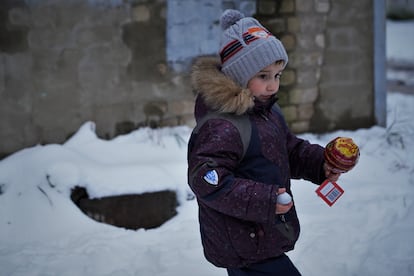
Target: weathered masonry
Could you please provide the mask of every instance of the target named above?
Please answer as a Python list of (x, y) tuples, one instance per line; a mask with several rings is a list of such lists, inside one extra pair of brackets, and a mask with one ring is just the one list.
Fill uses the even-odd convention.
[(193, 108), (194, 94), (189, 85), (188, 69), (195, 56), (216, 54), (220, 32), (218, 20), (222, 11), (227, 8), (235, 8), (250, 16), (255, 16), (271, 31), (281, 39), (288, 51), (290, 61), (282, 77), (281, 105), (292, 130), (298, 133), (331, 131), (337, 129), (353, 129), (375, 125), (385, 125), (385, 1), (305, 0), (156, 0), (9, 0), (0, 2), (0, 156), (41, 143), (62, 143), (86, 121), (96, 122), (98, 136), (108, 138), (130, 131), (140, 126), (193, 125)]

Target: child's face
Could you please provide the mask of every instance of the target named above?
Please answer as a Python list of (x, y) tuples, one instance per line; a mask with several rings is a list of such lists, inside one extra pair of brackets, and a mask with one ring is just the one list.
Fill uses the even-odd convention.
[(264, 102), (270, 99), (273, 95), (277, 93), (279, 89), (280, 79), (281, 73), (283, 69), (283, 64), (279, 63), (274, 63), (264, 68), (249, 80), (247, 87), (252, 93), (254, 97), (260, 101)]

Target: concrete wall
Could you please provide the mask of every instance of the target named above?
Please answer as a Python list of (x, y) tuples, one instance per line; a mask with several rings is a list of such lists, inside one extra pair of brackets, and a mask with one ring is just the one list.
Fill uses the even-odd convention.
[(387, 10), (391, 11), (394, 10), (405, 10), (414, 13), (414, 0), (386, 0), (387, 4)]
[(132, 1), (126, 4), (121, 1), (51, 0), (14, 1), (1, 1), (0, 8), (0, 137), (0, 153), (6, 153), (39, 143), (61, 143), (84, 122), (90, 120), (96, 122), (98, 135), (102, 137), (112, 137), (118, 133), (126, 132), (140, 125), (157, 124), (175, 125), (185, 123), (192, 120), (192, 111), (193, 95), (185, 80), (186, 76), (174, 74), (169, 69), (166, 63), (165, 45), (166, 5), (165, 1)]
[[(39, 143), (62, 143), (86, 121), (95, 121), (99, 137), (108, 138), (130, 131), (140, 126), (193, 125), (194, 94), (190, 87), (187, 70), (194, 56), (213, 53), (218, 45), (218, 22), (221, 11), (227, 8), (241, 8), (246, 15), (256, 12), (255, 16), (281, 39), (288, 51), (290, 61), (282, 77), (281, 105), (291, 128), (296, 132), (315, 131), (319, 132), (337, 129), (352, 129), (375, 125), (373, 75), (373, 0), (350, 1), (308, 0), (225, 0), (219, 1), (197, 0), (7, 0), (0, 2), (0, 156)], [(190, 28), (195, 35), (196, 45), (186, 33), (186, 44), (179, 44), (180, 34), (196, 23), (197, 27)], [(186, 47), (184, 52), (177, 50)]]
[(175, 71), (185, 73), (190, 67), (195, 57), (202, 55), (215, 55), (219, 50), (219, 40), (221, 32), (221, 28), (219, 24), (219, 17), (223, 10), (230, 8), (239, 10), (246, 16), (252, 16), (256, 11), (256, 0), (224, 0), (220, 1), (214, 0), (168, 0), (167, 25), (167, 58), (169, 67)]

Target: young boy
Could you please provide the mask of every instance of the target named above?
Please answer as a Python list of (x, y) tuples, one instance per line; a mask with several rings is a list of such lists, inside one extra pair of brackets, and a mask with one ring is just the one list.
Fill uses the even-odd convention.
[[(213, 58), (201, 58), (195, 63), (192, 73), (193, 85), (198, 94), (195, 109), (195, 116), (198, 124), (191, 136), (188, 148), (188, 181), (198, 200), (200, 229), (204, 253), (208, 261), (219, 267), (227, 268), (228, 275), (301, 275), (285, 253), (293, 249), (299, 235), (299, 223), (293, 201), (282, 204), (277, 203), (278, 195), (286, 191), (291, 196), (290, 178), (302, 178), (317, 184), (322, 183), (327, 177), (334, 182), (339, 178), (340, 172), (324, 165), (324, 148), (301, 139), (291, 133), (280, 111), (274, 107), (279, 86), (280, 76), (288, 61), (288, 56), (281, 42), (261, 25), (255, 18), (247, 17), (235, 10), (226, 10), (221, 17), (221, 25), (223, 29), (220, 50), (220, 61)], [(248, 145), (244, 145), (247, 136)]]

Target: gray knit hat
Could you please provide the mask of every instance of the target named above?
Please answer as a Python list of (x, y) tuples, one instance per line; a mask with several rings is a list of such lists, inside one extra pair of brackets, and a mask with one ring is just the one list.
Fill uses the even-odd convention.
[(220, 23), (223, 30), (221, 38), (220, 49), (220, 54), (222, 65), (222, 72), (244, 88), (247, 87), (248, 81), (261, 70), (276, 61), (283, 60), (285, 67), (288, 61), (288, 57), (285, 49), (281, 42), (266, 29), (255, 19), (251, 17), (246, 17), (237, 10), (228, 9), (224, 11), (220, 19)]

